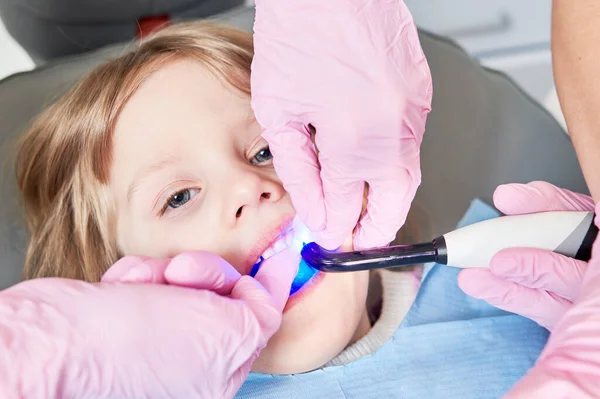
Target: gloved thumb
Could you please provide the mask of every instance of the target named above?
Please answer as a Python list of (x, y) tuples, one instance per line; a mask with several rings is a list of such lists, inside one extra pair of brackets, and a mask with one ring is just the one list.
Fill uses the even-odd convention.
[(270, 338), (280, 328), (282, 317), (282, 313), (288, 298), (292, 282), (297, 272), (300, 260), (300, 256), (295, 248), (291, 247), (269, 258), (264, 260), (255, 278), (248, 276), (242, 276), (236, 283), (231, 293), (231, 298), (244, 301), (252, 310), (260, 325), (263, 346)]
[(292, 282), (297, 274), (301, 258), (296, 248), (290, 247), (282, 251), (263, 261), (259, 270), (255, 278), (266, 290), (272, 297), (278, 311), (282, 312), (288, 300)]
[(164, 273), (166, 281), (170, 284), (185, 287), (212, 291), (220, 295), (229, 295), (232, 291), (235, 285), (241, 276), (239, 272), (225, 260), (219, 256), (210, 252), (202, 251), (188, 251), (180, 254), (174, 257), (169, 264)]
[(153, 258), (142, 256), (125, 256), (117, 261), (114, 265), (107, 270), (101, 279), (101, 283), (114, 283), (118, 282), (127, 283), (153, 283), (160, 284), (165, 283), (164, 272), (170, 261), (169, 259), (159, 258)]
[(260, 324), (264, 345), (278, 329), (281, 323), (282, 313), (288, 298), (292, 282), (297, 272), (300, 260), (300, 256), (295, 248), (291, 247), (264, 260), (255, 278), (248, 276), (242, 276), (235, 284), (231, 293), (231, 298), (244, 301), (251, 309)]
[(564, 189), (559, 188), (549, 183), (541, 181), (535, 181), (527, 184), (511, 184), (501, 185), (496, 188), (493, 198), (495, 206), (502, 212), (508, 215), (514, 215), (554, 211), (591, 211), (595, 208), (591, 197), (580, 194)]

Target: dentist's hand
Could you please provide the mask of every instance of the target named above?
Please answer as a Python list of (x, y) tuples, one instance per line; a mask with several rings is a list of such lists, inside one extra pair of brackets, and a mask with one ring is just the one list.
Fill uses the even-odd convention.
[[(512, 399), (521, 398), (525, 399), (534, 398), (600, 398), (600, 240), (596, 239), (592, 249), (592, 256), (582, 281), (579, 293), (573, 304), (555, 324), (547, 344), (537, 361), (535, 365), (506, 397)], [(600, 202), (596, 207), (596, 215), (600, 210)], [(599, 225), (598, 216), (594, 222)]]
[[(419, 151), (431, 102), (432, 90), (430, 72), (419, 42), (416, 27), (403, 1), (324, 0), (256, 0), (256, 17), (254, 27), (255, 54), (252, 65), (252, 106), (273, 154), (275, 168), (291, 198), (301, 220), (313, 231), (323, 231), (315, 241), (330, 249), (339, 247), (355, 228), (354, 245), (356, 249), (385, 245), (393, 240), (397, 231), (403, 224), (421, 179)], [(365, 181), (369, 184), (368, 208), (361, 218), (361, 211)], [(309, 124), (316, 129), (317, 156), (311, 138)]]
[[(514, 248), (501, 251), (493, 257), (489, 269), (465, 269), (459, 274), (458, 284), (466, 293), (476, 298), (485, 300), (492, 305), (504, 310), (522, 315), (535, 321), (548, 329), (552, 329), (554, 325), (572, 305), (573, 300), (578, 296), (585, 271), (589, 264), (548, 251), (523, 248)], [(494, 205), (505, 214), (511, 215), (551, 211), (593, 211), (594, 205), (590, 197), (559, 188), (545, 182), (533, 182), (526, 185), (514, 184), (499, 186), (494, 194)]]
[(64, 279), (40, 279), (23, 282), (0, 293), (0, 396), (4, 398), (62, 398), (85, 397), (132, 398), (233, 397), (245, 379), (255, 358), (280, 326), (281, 315), (296, 269), (280, 267), (283, 257), (289, 257), (288, 264), (298, 264), (298, 255), (286, 250), (265, 261), (255, 279), (240, 275), (220, 257), (206, 253), (187, 253), (167, 262), (163, 260), (145, 260), (146, 267), (119, 263), (107, 274), (105, 281), (121, 280), (135, 282), (154, 273), (155, 268), (164, 268), (163, 277), (152, 277), (156, 283), (164, 282), (195, 287), (185, 288), (164, 284), (89, 283)]

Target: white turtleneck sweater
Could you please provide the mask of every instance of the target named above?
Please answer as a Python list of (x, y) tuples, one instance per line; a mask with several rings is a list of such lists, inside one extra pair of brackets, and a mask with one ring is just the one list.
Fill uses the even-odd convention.
[[(359, 359), (376, 351), (386, 342), (390, 339), (406, 315), (415, 298), (418, 287), (417, 278), (413, 272), (397, 272), (386, 270), (378, 270), (371, 275), (371, 280), (375, 279), (379, 276), (382, 302), (381, 311), (379, 317), (367, 334), (356, 342), (348, 347), (336, 357), (326, 364), (326, 366), (333, 366), (344, 365)], [(370, 284), (369, 296), (373, 290), (377, 291), (377, 280), (374, 284)]]

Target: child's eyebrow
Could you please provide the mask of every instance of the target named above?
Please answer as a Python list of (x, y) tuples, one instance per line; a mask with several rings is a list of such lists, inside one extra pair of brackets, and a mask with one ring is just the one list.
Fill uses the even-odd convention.
[(139, 187), (142, 182), (151, 175), (169, 166), (176, 164), (180, 160), (173, 156), (169, 156), (165, 158), (140, 169), (136, 172), (128, 189), (127, 194), (127, 202), (130, 202), (132, 196)]

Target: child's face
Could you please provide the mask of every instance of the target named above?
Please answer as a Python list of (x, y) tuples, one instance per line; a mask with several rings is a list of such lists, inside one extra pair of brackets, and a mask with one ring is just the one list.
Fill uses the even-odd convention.
[[(115, 129), (110, 185), (117, 212), (118, 243), (126, 255), (143, 255), (155, 257), (170, 257), (185, 251), (204, 250), (216, 253), (228, 261), (242, 274), (247, 274), (271, 241), (290, 224), (295, 214), (290, 198), (276, 175), (267, 144), (255, 119), (248, 98), (229, 89), (197, 62), (181, 61), (167, 65), (149, 77), (123, 108)], [(272, 373), (289, 373), (307, 371), (321, 366), (343, 350), (354, 339), (360, 320), (364, 321), (368, 275), (364, 273), (317, 275), (309, 288), (291, 297), (285, 312), (283, 324), (254, 365), (253, 370)]]

